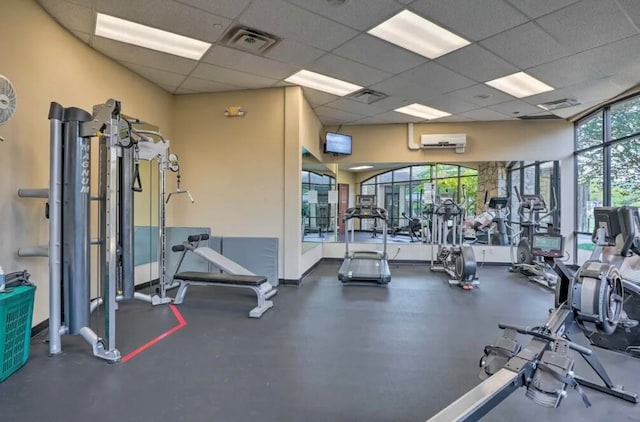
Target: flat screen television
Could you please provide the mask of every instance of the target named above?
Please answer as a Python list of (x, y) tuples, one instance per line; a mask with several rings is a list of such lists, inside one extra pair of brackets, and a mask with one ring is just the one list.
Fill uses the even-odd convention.
[(324, 152), (328, 154), (345, 155), (351, 155), (352, 151), (352, 137), (349, 135), (331, 132), (327, 132), (325, 137), (324, 148)]

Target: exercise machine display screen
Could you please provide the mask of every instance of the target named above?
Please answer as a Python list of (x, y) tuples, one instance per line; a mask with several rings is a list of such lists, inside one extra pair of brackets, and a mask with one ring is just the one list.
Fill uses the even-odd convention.
[(376, 203), (376, 196), (374, 195), (358, 195), (357, 198), (357, 205), (359, 206), (363, 206), (374, 207)]
[(532, 255), (553, 258), (561, 258), (564, 254), (564, 238), (562, 235), (550, 234), (536, 234), (533, 236)]

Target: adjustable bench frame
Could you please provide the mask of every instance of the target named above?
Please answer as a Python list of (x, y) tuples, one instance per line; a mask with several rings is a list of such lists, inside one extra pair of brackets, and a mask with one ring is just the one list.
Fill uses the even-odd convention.
[[(179, 285), (174, 304), (182, 304), (187, 291), (190, 285), (203, 286), (213, 286), (230, 287), (250, 289), (256, 293), (258, 304), (249, 313), (250, 318), (259, 318), (269, 309), (273, 306), (273, 302), (268, 299), (274, 296), (278, 291), (262, 276), (258, 276), (208, 247), (200, 247), (198, 242), (210, 239), (208, 234), (190, 235), (184, 243), (172, 247), (172, 251), (182, 253), (173, 278)], [(188, 251), (191, 252), (211, 263), (222, 270), (225, 274), (201, 272), (178, 272)]]

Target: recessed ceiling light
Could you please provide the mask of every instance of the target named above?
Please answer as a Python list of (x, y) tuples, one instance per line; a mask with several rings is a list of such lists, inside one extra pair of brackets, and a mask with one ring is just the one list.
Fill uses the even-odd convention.
[(418, 15), (407, 10), (404, 10), (381, 24), (368, 31), (368, 33), (389, 42), (428, 58), (433, 59), (470, 44), (470, 42), (459, 36), (427, 20)]
[(518, 72), (513, 74), (486, 82), (487, 85), (507, 93), (517, 98), (521, 98), (537, 94), (554, 90), (554, 88), (535, 78), (524, 72)]
[(449, 116), (452, 114), (440, 110), (423, 105), (418, 103), (413, 104), (395, 109), (394, 111), (429, 120), (431, 120), (443, 117)]
[(363, 166), (358, 166), (349, 168), (349, 170), (361, 170), (372, 169), (373, 167), (374, 166), (366, 165), (361, 165)]
[(195, 60), (199, 60), (212, 45), (209, 43), (173, 33), (100, 13), (98, 13), (96, 22), (95, 35), (110, 39), (151, 49)]
[(284, 81), (311, 88), (340, 96), (345, 96), (363, 88), (363, 87), (344, 81), (324, 75), (306, 70), (301, 70), (285, 79)]

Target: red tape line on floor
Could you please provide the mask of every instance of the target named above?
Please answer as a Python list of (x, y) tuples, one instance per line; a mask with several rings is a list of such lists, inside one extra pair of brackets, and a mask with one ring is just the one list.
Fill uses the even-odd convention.
[(169, 306), (178, 322), (178, 325), (177, 325), (160, 335), (139, 347), (126, 355), (122, 357), (121, 362), (126, 362), (154, 345), (160, 341), (171, 335), (186, 326), (187, 324), (180, 312), (175, 305), (171, 304)]

